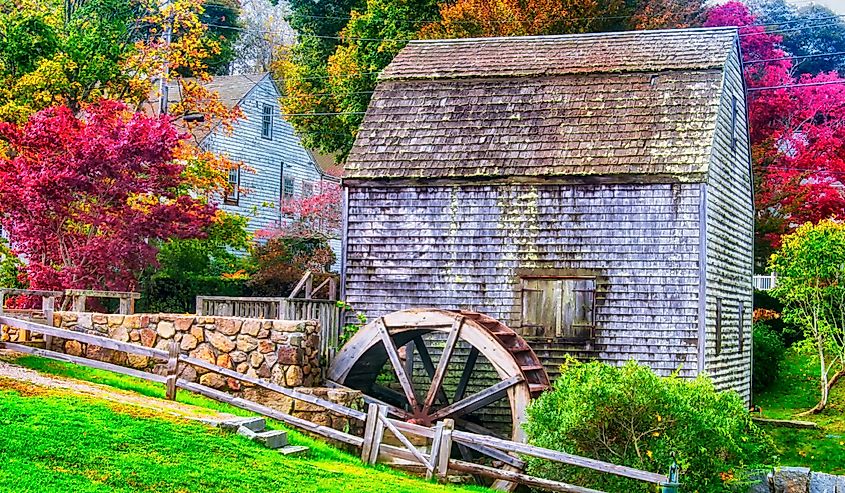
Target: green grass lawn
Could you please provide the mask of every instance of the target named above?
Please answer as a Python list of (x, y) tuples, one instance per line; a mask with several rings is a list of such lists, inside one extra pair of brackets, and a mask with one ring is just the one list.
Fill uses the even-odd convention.
[(778, 381), (770, 388), (755, 397), (755, 404), (762, 408), (762, 417), (777, 419), (797, 419), (816, 422), (821, 426), (821, 430), (794, 429), (764, 425), (775, 441), (783, 465), (811, 467), (813, 470), (835, 474), (845, 474), (845, 381), (840, 382), (832, 391), (827, 409), (820, 414), (796, 417), (796, 415), (811, 408), (817, 403), (819, 394), (817, 370), (817, 358), (789, 350)]
[[(289, 433), (291, 443), (311, 446), (308, 456), (297, 458), (286, 457), (234, 434), (228, 434), (200, 423), (153, 416), (150, 410), (0, 379), (0, 491), (12, 493), (177, 492), (225, 493), (348, 492), (375, 493), (483, 491), (479, 488), (457, 488), (430, 483), (381, 466), (365, 467), (355, 457), (294, 432)], [(76, 377), (154, 396), (163, 395), (158, 385), (106, 372), (26, 356), (17, 362), (51, 373)], [(179, 400), (227, 412), (244, 412), (182, 391)], [(273, 428), (281, 427), (271, 421)]]

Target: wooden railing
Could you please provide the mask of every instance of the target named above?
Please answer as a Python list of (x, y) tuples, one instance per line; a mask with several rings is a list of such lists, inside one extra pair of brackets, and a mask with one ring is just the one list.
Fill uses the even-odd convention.
[(135, 301), (141, 297), (140, 293), (134, 292), (103, 291), (97, 290), (90, 290), (68, 289), (63, 292), (66, 298), (66, 303), (71, 303), (73, 311), (82, 312), (86, 311), (87, 298), (114, 299), (119, 299), (118, 313), (123, 315), (133, 314), (135, 309)]
[(338, 348), (342, 329), (342, 310), (335, 301), (330, 300), (285, 298), (275, 297), (238, 297), (196, 296), (196, 315), (201, 316), (228, 316), (248, 318), (291, 320), (317, 320), (320, 324), (320, 355), (326, 365), (331, 363)]
[(770, 275), (753, 275), (753, 281), (754, 289), (766, 291), (771, 290), (775, 288), (777, 283), (777, 276), (773, 273)]
[[(676, 471), (668, 476), (516, 442), (454, 429), (454, 422), (447, 419), (431, 428), (389, 418), (391, 407), (370, 400), (368, 414), (228, 369), (179, 353), (178, 345), (172, 344), (167, 351), (114, 340), (99, 336), (75, 332), (0, 315), (0, 323), (49, 336), (72, 340), (168, 362), (166, 375), (158, 375), (103, 362), (13, 343), (0, 343), (0, 347), (129, 375), (166, 385), (166, 398), (175, 399), (177, 387), (275, 419), (302, 430), (361, 449), (361, 457), (364, 462), (374, 464), (381, 459), (401, 459), (424, 467), (427, 477), (444, 480), (449, 471), (469, 473), (488, 477), (497, 481), (494, 486), (509, 487), (515, 482), (546, 490), (576, 493), (603, 493), (593, 489), (532, 476), (521, 471), (522, 461), (510, 454), (520, 454), (563, 464), (587, 468), (605, 473), (661, 485), (664, 492), (678, 492)], [(322, 407), (332, 412), (364, 423), (363, 437), (317, 424), (200, 384), (178, 379), (176, 372), (180, 362), (198, 367)], [(496, 468), (451, 458), (452, 443), (465, 446), (505, 463), (506, 467)], [(384, 443), (385, 431), (390, 432), (403, 446), (399, 447)], [(425, 447), (419, 448), (409, 439), (409, 435), (424, 439)]]

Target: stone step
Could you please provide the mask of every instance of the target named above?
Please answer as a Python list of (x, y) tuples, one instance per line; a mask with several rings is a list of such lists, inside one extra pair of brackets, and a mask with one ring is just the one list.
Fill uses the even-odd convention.
[(254, 432), (259, 432), (266, 429), (266, 422), (264, 418), (258, 417), (250, 417), (248, 418), (238, 418), (219, 422), (218, 425), (221, 429), (228, 431), (236, 431), (242, 427), (246, 428)]
[(254, 440), (262, 444), (269, 449), (279, 449), (288, 445), (287, 434), (285, 431), (277, 430), (271, 430), (265, 431), (256, 434), (256, 438)]
[(298, 446), (288, 445), (277, 449), (280, 453), (286, 456), (296, 456), (305, 455), (308, 451), (310, 447), (302, 446)]

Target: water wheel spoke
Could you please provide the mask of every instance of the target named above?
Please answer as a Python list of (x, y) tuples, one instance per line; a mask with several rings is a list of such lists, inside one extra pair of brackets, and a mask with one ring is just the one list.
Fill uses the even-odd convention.
[(506, 396), (509, 389), (514, 386), (520, 384), (524, 379), (521, 374), (517, 374), (466, 398), (441, 409), (431, 415), (430, 418), (433, 422), (447, 417), (456, 418), (471, 413)]
[(391, 404), (387, 401), (398, 403), (404, 403), (406, 399), (403, 393), (398, 392), (392, 389), (382, 386), (373, 384), (369, 392), (382, 399), (365, 394), (362, 396), (365, 403), (373, 403), (387, 407), (388, 412), (402, 419), (411, 419), (414, 415), (397, 406)]
[(442, 385), (448, 369), (448, 365), (450, 361), (460, 335), (461, 329), (465, 318), (461, 317), (456, 319), (450, 331), (445, 344), (437, 367), (423, 405), (422, 412), (427, 413), (433, 404), (438, 391), (442, 391)]
[(476, 362), (479, 354), (479, 349), (472, 347), (468, 355), (466, 363), (456, 389), (454, 400), (456, 402), (463, 399), (470, 379), (475, 367)]
[(398, 351), (382, 318), (377, 321), (377, 326), (386, 352), (395, 373), (404, 392), (412, 411), (416, 411), (419, 407), (413, 385), (407, 374), (399, 356)]
[[(417, 336), (413, 341), (419, 355), (425, 371), (428, 375), (429, 379), (433, 380), (435, 373), (435, 368), (427, 348), (422, 338)], [(444, 405), (448, 405), (449, 401), (445, 392), (442, 388), (437, 391), (437, 398), (440, 403)]]

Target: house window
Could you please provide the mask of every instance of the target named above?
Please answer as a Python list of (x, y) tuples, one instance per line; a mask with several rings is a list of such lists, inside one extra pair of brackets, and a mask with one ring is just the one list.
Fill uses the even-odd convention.
[(272, 141), (273, 135), (273, 113), (274, 109), (272, 105), (268, 104), (264, 104), (262, 110), (262, 120), (261, 137)]
[(311, 182), (303, 182), (302, 185), (302, 197), (311, 197), (314, 193), (314, 184)]
[(282, 198), (284, 200), (288, 200), (294, 198), (295, 186), (294, 177), (286, 176), (283, 177)]
[(736, 150), (737, 138), (736, 134), (737, 112), (737, 99), (734, 95), (732, 99), (731, 118), (731, 150), (734, 151)]
[(717, 297), (716, 302), (716, 308), (715, 331), (715, 351), (716, 355), (720, 355), (722, 348), (722, 299)]
[(236, 166), (229, 169), (228, 178), (228, 192), (224, 199), (224, 204), (234, 205), (238, 205), (239, 199), (240, 177), (240, 166)]
[(523, 335), (529, 337), (551, 337), (582, 340), (591, 338), (594, 324), (596, 278), (557, 278), (527, 277), (522, 279), (522, 327)]

